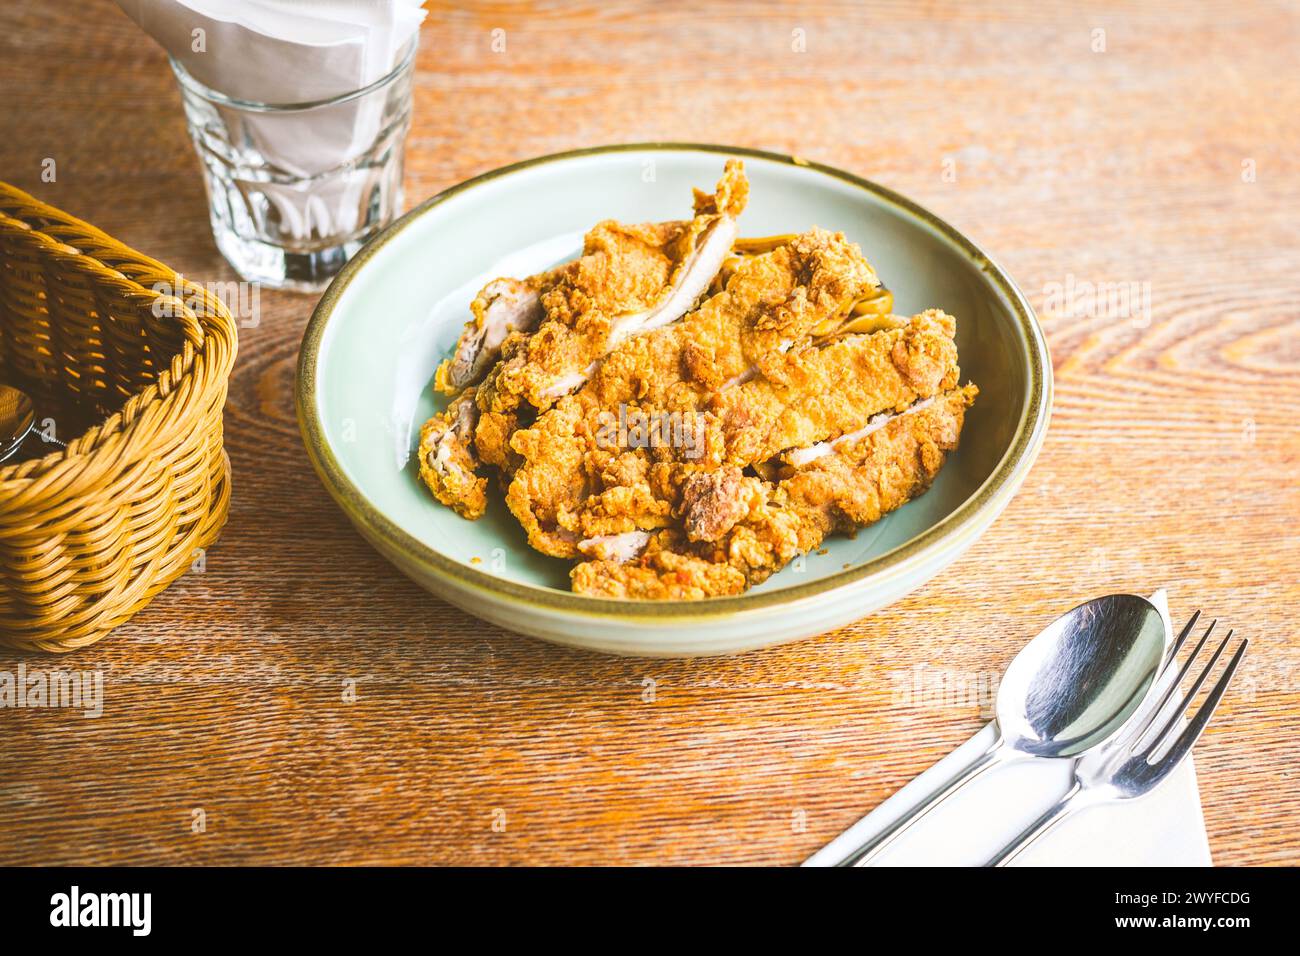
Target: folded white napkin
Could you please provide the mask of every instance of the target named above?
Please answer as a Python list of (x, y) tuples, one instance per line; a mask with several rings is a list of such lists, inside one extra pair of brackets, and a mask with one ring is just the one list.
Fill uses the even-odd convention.
[[(1012, 865), (1134, 866), (1138, 865), (1209, 866), (1211, 862), (1192, 759), (1188, 759), (1152, 793), (1136, 800), (1094, 807), (1074, 814), (1023, 852)], [(1026, 760), (995, 767), (964, 787), (899, 838), (873, 861), (873, 865), (982, 865), (1069, 790), (1073, 766), (1066, 760)], [(992, 723), (898, 791), (804, 863), (805, 866), (830, 866), (838, 862), (975, 760), (995, 740), (996, 730)], [(1164, 593), (1152, 596), (1165, 621), (1167, 647), (1173, 638)]]
[[(202, 85), (238, 100), (284, 105), (317, 102), (359, 90), (391, 73), (399, 64), (425, 15), (419, 0), (118, 0), (120, 6)], [(383, 101), (377, 96), (332, 108), (302, 113), (243, 117), (243, 131), (272, 165), (292, 174), (307, 178), (341, 166), (363, 153), (376, 140), (383, 118)], [(318, 219), (335, 205), (317, 191), (316, 202), (322, 209), (308, 210), (306, 198), (292, 197), (285, 204), (287, 221)], [(334, 231), (338, 224), (317, 224), (319, 231)]]
[(235, 98), (264, 103), (299, 103), (327, 99), (365, 87), (395, 69), (400, 53), (425, 19), (421, 0), (149, 0), (118, 0), (119, 6), (202, 84)]

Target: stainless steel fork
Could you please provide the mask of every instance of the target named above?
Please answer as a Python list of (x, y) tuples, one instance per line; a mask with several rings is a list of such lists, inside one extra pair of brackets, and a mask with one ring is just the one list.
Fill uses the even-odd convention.
[[(1194, 682), (1189, 692), (1174, 706), (1176, 694), (1208, 640), (1217, 622), (1212, 622), (1180, 670), (1169, 665), (1157, 679), (1158, 688), (1118, 737), (1099, 751), (1081, 757), (1076, 765), (1073, 786), (1062, 798), (985, 865), (1004, 866), (1031, 844), (1067, 817), (1087, 807), (1107, 802), (1137, 798), (1151, 791), (1185, 759), (1213, 715), (1246, 650), (1249, 641), (1243, 637), (1221, 675), (1185, 727), (1184, 716), (1232, 638), (1233, 632), (1228, 632)], [(1179, 634), (1171, 659), (1175, 659), (1199, 620), (1198, 610)]]

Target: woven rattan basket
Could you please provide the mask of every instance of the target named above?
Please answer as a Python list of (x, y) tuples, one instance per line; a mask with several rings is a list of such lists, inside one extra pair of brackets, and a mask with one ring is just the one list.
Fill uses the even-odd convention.
[(35, 399), (38, 419), (91, 423), (63, 448), (41, 458), (0, 466), (0, 643), (23, 649), (63, 652), (93, 643), (130, 618), (194, 564), (200, 552), (216, 539), (229, 511), (230, 465), (223, 449), (222, 413), (238, 337), (231, 315), (217, 297), (91, 226), (0, 182), (0, 383), (18, 386)]

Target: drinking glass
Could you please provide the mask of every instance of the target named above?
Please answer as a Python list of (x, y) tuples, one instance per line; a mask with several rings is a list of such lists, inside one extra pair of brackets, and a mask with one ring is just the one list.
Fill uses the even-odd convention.
[(411, 77), (417, 41), (413, 39), (403, 51), (396, 69), (368, 86), (330, 99), (305, 103), (279, 104), (252, 102), (229, 97), (200, 83), (173, 58), (171, 64), (182, 93), (188, 129), (203, 168), (212, 230), (218, 248), (243, 279), (276, 288), (320, 292), (356, 251), (401, 212), (404, 144), (411, 117)]

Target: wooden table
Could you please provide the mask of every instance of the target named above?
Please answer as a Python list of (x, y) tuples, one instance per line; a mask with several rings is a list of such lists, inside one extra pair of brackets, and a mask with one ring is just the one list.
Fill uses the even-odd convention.
[[(897, 680), (924, 666), (970, 681), (994, 677), (1041, 625), (1085, 595), (1168, 586), (1176, 618), (1202, 607), (1254, 640), (1245, 670), (1196, 752), (1213, 857), (1220, 864), (1300, 863), (1300, 637), (1297, 633), (1300, 489), (1300, 231), (1300, 88), (1294, 81), (1295, 4), (1059, 4), (749, 3), (604, 2), (432, 5), (419, 55), (406, 187), (411, 202), (500, 164), (578, 146), (661, 139), (732, 143), (798, 154), (853, 170), (913, 197), (983, 243), (1039, 306), (1056, 365), (1056, 406), (1045, 450), (1016, 501), (964, 558), (908, 599), (835, 634), (737, 658), (669, 662), (613, 659), (562, 650), (485, 625), (401, 580), (354, 532), (309, 470), (293, 415), (294, 358), (313, 298), (264, 292), (260, 326), (244, 330), (226, 420), (236, 482), (230, 527), (207, 561), (111, 638), (66, 660), (0, 654), (0, 668), (72, 666), (105, 672), (104, 715), (96, 720), (55, 709), (0, 711), (0, 863), (796, 863), (970, 734), (987, 718), (976, 693), (945, 701), (898, 701)], [(234, 278), (211, 241), (200, 179), (165, 58), (114, 5), (3, 1), (0, 12), (0, 175), (201, 281)], [(1052, 295), (1071, 283), (1134, 282), (1150, 293), (1149, 323)], [(57, 182), (41, 182), (44, 158), (57, 160)], [(506, 52), (491, 52), (492, 30), (505, 30)]]

